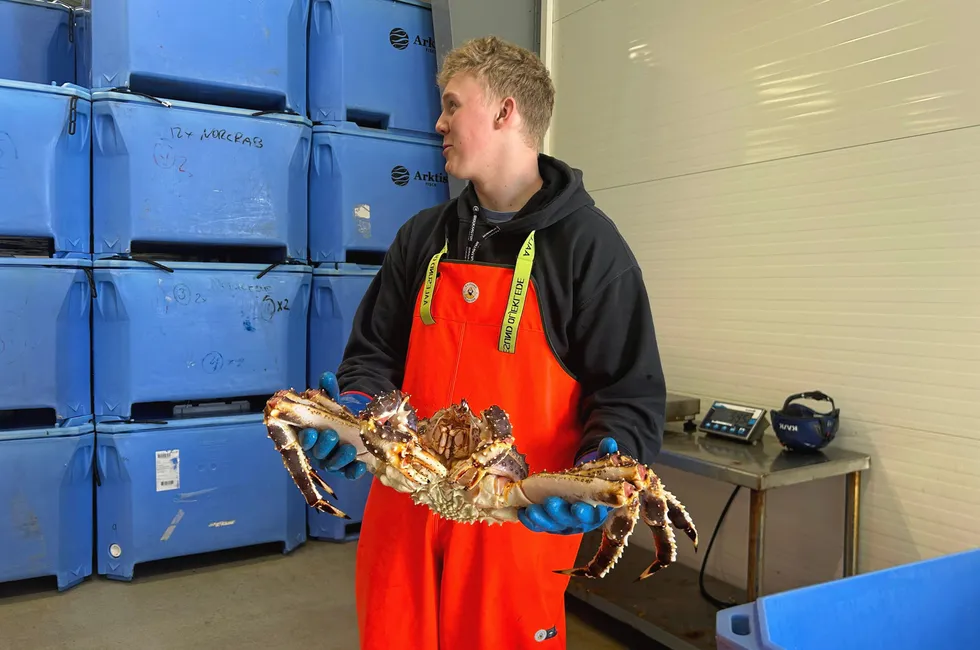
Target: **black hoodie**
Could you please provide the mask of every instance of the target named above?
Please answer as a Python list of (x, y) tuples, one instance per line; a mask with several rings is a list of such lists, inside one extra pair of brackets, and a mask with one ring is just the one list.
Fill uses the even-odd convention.
[(611, 220), (597, 208), (583, 185), (581, 172), (552, 157), (539, 155), (539, 168), (545, 184), (511, 220), (494, 225), (483, 219), (472, 184), (467, 186), (457, 198), (418, 213), (401, 227), (358, 308), (344, 358), (336, 374), (342, 391), (360, 391), (372, 396), (401, 386), (416, 298), (430, 260), (449, 239), (449, 249), (443, 260), (466, 259), (471, 228), (477, 243), (472, 260), (514, 267), (520, 248), (529, 232), (535, 230), (535, 256), (532, 273), (549, 342), (558, 360), (582, 387), (580, 417), (585, 429), (579, 456), (595, 450), (603, 437), (613, 436), (622, 452), (650, 465), (660, 453), (665, 415), (666, 389), (648, 296), (639, 267), (631, 251)]

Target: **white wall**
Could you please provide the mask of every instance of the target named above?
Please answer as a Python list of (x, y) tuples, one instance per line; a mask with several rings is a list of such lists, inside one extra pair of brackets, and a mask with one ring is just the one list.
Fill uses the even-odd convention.
[[(676, 392), (778, 407), (789, 393), (816, 388), (829, 393), (843, 410), (842, 430), (835, 444), (873, 455), (863, 494), (862, 572), (975, 547), (980, 541), (980, 314), (980, 59), (977, 55), (980, 4), (956, 0), (558, 0), (550, 9), (551, 62), (558, 92), (550, 152), (584, 170), (587, 187), (629, 240), (642, 265), (650, 294), (670, 390)], [(839, 577), (843, 512), (843, 479), (770, 493), (767, 592)], [(740, 585), (745, 581), (747, 494), (742, 493), (721, 530), (708, 571)], [(706, 542), (731, 488), (663, 468), (668, 487), (689, 506)], [(698, 567), (701, 556), (680, 544), (682, 562)]]

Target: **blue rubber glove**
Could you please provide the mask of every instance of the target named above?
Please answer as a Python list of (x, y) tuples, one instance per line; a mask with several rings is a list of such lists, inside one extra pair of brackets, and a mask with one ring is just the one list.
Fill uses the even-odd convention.
[[(339, 437), (335, 430), (329, 429), (321, 431), (311, 428), (300, 430), (300, 444), (319, 468), (332, 474), (338, 474), (355, 481), (364, 474), (367, 468), (363, 462), (355, 460), (356, 450), (354, 446), (345, 443), (338, 446)], [(347, 408), (357, 415), (368, 405), (369, 399), (363, 395), (351, 393), (339, 396), (339, 387), (335, 373), (325, 371), (320, 380), (320, 387), (328, 393), (331, 398)]]
[[(600, 527), (604, 522), (612, 508), (608, 506), (594, 506), (584, 502), (569, 502), (559, 497), (554, 496), (546, 498), (543, 504), (535, 504), (518, 510), (519, 521), (532, 531), (564, 535), (585, 533)], [(614, 439), (608, 437), (601, 440), (596, 459), (618, 451), (618, 446)], [(591, 460), (592, 453), (580, 459), (579, 464)]]

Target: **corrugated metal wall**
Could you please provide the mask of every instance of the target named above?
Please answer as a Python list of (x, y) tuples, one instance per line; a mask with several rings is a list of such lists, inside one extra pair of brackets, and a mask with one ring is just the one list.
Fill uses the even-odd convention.
[[(669, 386), (675, 392), (777, 407), (792, 392), (819, 388), (834, 397), (844, 416), (838, 446), (869, 452), (873, 458), (864, 493), (861, 570), (866, 571), (977, 546), (980, 541), (980, 431), (975, 424), (980, 395), (980, 93), (976, 33), (980, 4), (950, 0), (686, 0), (556, 0), (552, 59), (559, 100), (551, 135), (554, 154), (583, 169), (587, 186), (630, 241), (642, 265), (651, 295)], [(838, 577), (843, 515), (843, 479), (773, 492), (770, 498), (766, 592)], [(745, 568), (747, 494), (731, 510), (713, 551), (708, 571), (741, 585)], [(693, 511), (706, 540), (730, 491), (730, 487), (663, 470), (670, 489)], [(697, 566), (701, 559), (681, 544), (681, 561)]]

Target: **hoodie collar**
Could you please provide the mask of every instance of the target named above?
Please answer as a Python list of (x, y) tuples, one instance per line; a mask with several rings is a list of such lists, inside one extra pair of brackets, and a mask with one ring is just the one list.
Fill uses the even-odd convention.
[[(506, 222), (495, 224), (500, 232), (528, 232), (532, 230), (540, 230), (557, 222), (580, 208), (594, 204), (593, 199), (584, 188), (582, 172), (555, 158), (540, 153), (538, 158), (540, 174), (543, 180), (543, 185), (516, 214), (512, 219)], [(479, 204), (472, 183), (468, 183), (460, 194), (457, 204), (458, 217), (467, 224), (471, 220), (473, 207)]]

